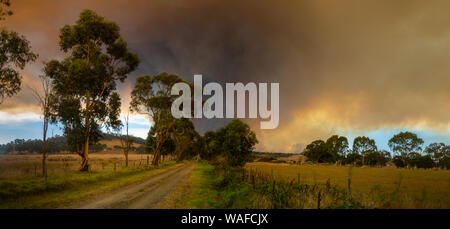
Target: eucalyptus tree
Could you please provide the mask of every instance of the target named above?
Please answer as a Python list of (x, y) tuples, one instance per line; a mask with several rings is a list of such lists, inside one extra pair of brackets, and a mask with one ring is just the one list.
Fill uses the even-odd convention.
[(343, 136), (334, 135), (327, 139), (326, 144), (330, 154), (336, 159), (342, 160), (341, 159), (345, 158), (346, 154), (347, 154), (349, 149), (347, 137)]
[(450, 157), (450, 146), (447, 145), (443, 143), (432, 143), (425, 148), (424, 152), (431, 157), (436, 164), (437, 165), (439, 166), (444, 159)]
[(177, 83), (184, 82), (180, 77), (174, 74), (169, 74), (164, 72), (151, 77), (147, 75), (137, 77), (135, 86), (131, 94), (132, 100), (130, 104), (132, 111), (148, 115), (153, 122), (152, 124), (152, 128), (149, 133), (149, 139), (152, 144), (148, 144), (153, 153), (152, 165), (158, 165), (159, 163), (165, 142), (170, 138), (170, 132), (174, 124), (174, 118), (171, 113), (171, 108), (172, 102), (179, 96), (171, 94), (172, 87)]
[(90, 10), (83, 10), (79, 18), (74, 25), (66, 25), (60, 29), (59, 46), (68, 55), (63, 61), (53, 60), (47, 63), (45, 67), (45, 72), (52, 80), (54, 89), (60, 100), (58, 117), (65, 126), (65, 134), (70, 134), (78, 148), (82, 139), (82, 149), (79, 153), (82, 159), (80, 171), (85, 171), (89, 170), (88, 158), (89, 144), (92, 144), (91, 134), (96, 134), (101, 126), (114, 129), (120, 128), (121, 123), (119, 118), (120, 110), (120, 97), (116, 91), (117, 81), (124, 82), (128, 75), (136, 69), (139, 63), (137, 55), (129, 51), (127, 44), (120, 35), (120, 28), (115, 22), (109, 21)]
[(408, 164), (408, 160), (411, 153), (419, 153), (422, 151), (422, 147), (421, 147), (424, 142), (423, 139), (419, 138), (416, 134), (406, 131), (395, 135), (389, 140), (388, 145), (391, 149), (393, 153), (400, 157), (404, 164)]
[(377, 151), (377, 147), (375, 141), (376, 140), (371, 139), (368, 137), (362, 136), (360, 136), (355, 138), (353, 143), (353, 147), (352, 149), (354, 154), (360, 154), (362, 157), (362, 164), (365, 165), (365, 157), (371, 153)]

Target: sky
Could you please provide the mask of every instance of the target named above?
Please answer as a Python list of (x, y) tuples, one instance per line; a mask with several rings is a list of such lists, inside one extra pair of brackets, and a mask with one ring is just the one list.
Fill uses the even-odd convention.
[[(416, 0), (361, 0), (247, 1), (218, 1), (108, 0), (53, 1), (49, 0), (12, 0), (14, 15), (1, 22), (1, 26), (17, 31), (25, 36), (39, 56), (36, 62), (27, 66), (22, 73), (24, 85), (36, 86), (38, 75), (42, 74), (43, 62), (66, 57), (57, 45), (59, 30), (63, 25), (75, 23), (82, 9), (92, 9), (109, 20), (115, 21), (121, 28), (121, 33), (132, 51), (136, 52), (141, 60), (141, 64), (118, 89), (122, 98), (122, 112), (126, 113), (136, 76), (145, 74), (152, 75), (163, 71), (176, 74), (188, 81), (193, 81), (193, 74), (202, 74), (204, 82), (280, 83), (280, 124), (275, 130), (260, 130), (258, 120), (247, 120), (256, 133), (259, 143), (256, 149), (261, 151), (282, 152), (299, 152), (310, 142), (317, 139), (325, 139), (334, 134), (348, 136), (350, 144), (355, 136), (365, 135), (375, 139), (379, 148), (388, 149), (387, 142), (395, 134), (401, 131), (412, 131), (425, 140), (425, 145), (434, 142), (450, 143), (450, 26), (449, 1), (443, 0), (424, 1)], [(39, 126), (39, 109), (30, 92), (24, 87), (19, 94), (0, 105), (0, 144), (17, 138), (39, 138), (41, 133)], [(130, 133), (145, 138), (151, 123), (145, 116), (132, 115)], [(199, 119), (193, 121), (200, 132), (216, 129), (230, 120), (224, 119)], [(60, 132), (59, 127), (54, 127), (54, 133)]]

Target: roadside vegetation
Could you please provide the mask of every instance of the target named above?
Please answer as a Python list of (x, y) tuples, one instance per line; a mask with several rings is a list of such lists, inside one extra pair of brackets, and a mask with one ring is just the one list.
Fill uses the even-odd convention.
[(128, 167), (122, 166), (118, 167), (114, 170), (109, 170), (102, 172), (82, 173), (80, 172), (69, 175), (49, 176), (46, 183), (42, 182), (42, 178), (38, 177), (30, 179), (3, 179), (0, 183), (0, 208), (51, 208), (69, 206), (75, 202), (87, 199), (92, 196), (110, 191), (118, 188), (124, 186), (139, 182), (166, 171), (169, 169), (181, 166), (182, 164), (171, 161), (162, 163), (158, 168), (145, 165), (134, 167)]
[(189, 185), (183, 191), (186, 195), (179, 199), (178, 208), (217, 208), (221, 209), (236, 208), (277, 209), (282, 208), (305, 209), (319, 209), (392, 208), (434, 208), (449, 208), (450, 200), (448, 196), (450, 174), (445, 170), (434, 171), (387, 168), (364, 168), (330, 165), (290, 165), (275, 163), (249, 163), (243, 168), (225, 168), (220, 165), (214, 165), (209, 162), (204, 161), (199, 163), (189, 179)]

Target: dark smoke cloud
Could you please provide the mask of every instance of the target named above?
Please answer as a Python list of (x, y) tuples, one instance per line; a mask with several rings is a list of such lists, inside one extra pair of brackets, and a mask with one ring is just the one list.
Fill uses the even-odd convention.
[[(262, 149), (288, 151), (319, 137), (327, 136), (336, 129), (354, 129), (359, 130), (391, 127), (404, 128), (422, 125), (428, 128), (448, 132), (450, 128), (450, 94), (448, 88), (450, 84), (450, 70), (448, 66), (450, 49), (450, 17), (446, 10), (450, 7), (449, 1), (369, 1), (349, 0), (279, 1), (109, 1), (13, 1), (14, 16), (8, 19), (7, 25), (26, 35), (44, 61), (61, 55), (57, 46), (58, 29), (65, 24), (73, 24), (82, 8), (90, 8), (121, 25), (123, 35), (133, 50), (137, 51), (142, 61), (138, 71), (120, 88), (125, 105), (136, 75), (153, 74), (164, 71), (178, 74), (190, 82), (195, 74), (201, 73), (205, 82), (280, 82), (280, 125), (278, 130), (258, 131)], [(202, 131), (223, 125), (226, 120), (196, 120), (197, 127)], [(20, 107), (21, 102), (29, 101), (27, 93), (22, 94), (6, 103), (4, 107)], [(27, 68), (27, 75), (37, 75), (39, 67)], [(259, 125), (257, 121), (250, 121), (256, 129)]]

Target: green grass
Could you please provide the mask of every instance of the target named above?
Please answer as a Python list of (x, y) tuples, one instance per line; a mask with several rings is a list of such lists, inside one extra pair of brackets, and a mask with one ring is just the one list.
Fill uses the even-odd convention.
[(225, 170), (216, 167), (206, 162), (199, 162), (189, 179), (189, 189), (183, 208), (194, 209), (217, 209), (240, 208), (250, 208), (247, 206), (251, 205), (251, 196), (253, 194), (249, 184), (242, 182), (234, 177), (230, 179), (230, 174), (225, 174)]
[(92, 173), (77, 173), (67, 176), (63, 175), (59, 176), (52, 176), (48, 178), (47, 184), (45, 184), (43, 178), (24, 179), (16, 180), (0, 180), (0, 208), (53, 208), (69, 206), (75, 202), (95, 195), (107, 192), (120, 187), (141, 181), (175, 167), (181, 166), (183, 164), (172, 162), (167, 162), (162, 164), (157, 168), (146, 167), (134, 168), (130, 167), (121, 169), (116, 172), (112, 171)]
[(189, 184), (189, 188), (187, 196), (183, 201), (184, 203), (182, 204), (183, 208), (192, 209), (199, 209), (212, 208), (216, 205), (216, 201), (218, 193), (214, 188), (214, 184), (217, 183), (217, 178), (214, 174), (214, 166), (205, 162), (198, 162), (196, 167), (189, 178), (188, 182)]

